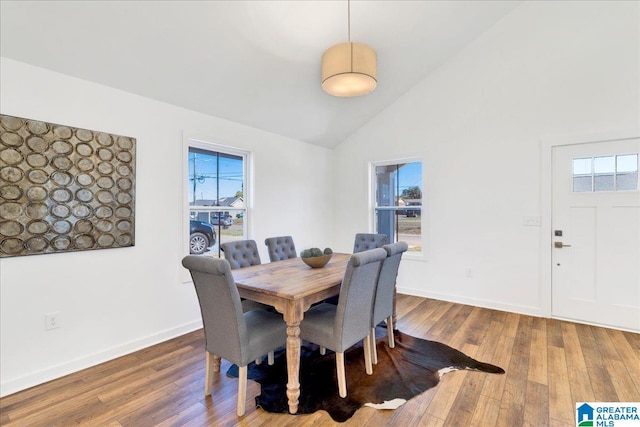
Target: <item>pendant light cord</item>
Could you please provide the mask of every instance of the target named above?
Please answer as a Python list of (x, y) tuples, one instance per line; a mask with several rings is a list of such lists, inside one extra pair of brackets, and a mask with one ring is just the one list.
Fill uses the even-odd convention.
[(350, 33), (350, 0), (348, 0), (348, 41), (351, 42)]

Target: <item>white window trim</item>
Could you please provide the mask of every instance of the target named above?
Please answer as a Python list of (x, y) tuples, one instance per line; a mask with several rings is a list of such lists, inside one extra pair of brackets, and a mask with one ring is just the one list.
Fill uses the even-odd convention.
[(427, 255), (428, 251), (426, 235), (429, 206), (427, 199), (428, 192), (426, 184), (426, 179), (425, 162), (422, 157), (403, 157), (405, 158), (388, 159), (377, 161), (370, 161), (368, 166), (369, 168), (369, 183), (368, 224), (369, 233), (376, 233), (375, 224), (376, 195), (375, 193), (376, 179), (375, 168), (379, 166), (395, 165), (405, 163), (420, 162), (422, 165), (422, 183), (423, 201), (421, 219), (421, 240), (422, 252), (412, 252), (408, 251), (403, 254), (403, 259), (407, 259), (421, 261), (427, 261)]
[[(249, 238), (252, 227), (252, 195), (251, 191), (253, 186), (252, 172), (253, 168), (252, 157), (252, 152), (216, 142), (210, 142), (216, 138), (194, 136), (185, 134), (183, 136), (182, 153), (182, 194), (183, 220), (182, 235), (180, 251), (183, 257), (189, 254), (189, 226), (190, 214), (189, 201), (190, 187), (188, 182), (189, 168), (189, 147), (197, 148), (212, 151), (225, 153), (243, 157), (244, 179), (243, 197), (245, 204), (245, 212), (243, 224), (243, 234)], [(187, 269), (182, 269), (182, 274), (181, 281), (188, 284), (192, 281)]]

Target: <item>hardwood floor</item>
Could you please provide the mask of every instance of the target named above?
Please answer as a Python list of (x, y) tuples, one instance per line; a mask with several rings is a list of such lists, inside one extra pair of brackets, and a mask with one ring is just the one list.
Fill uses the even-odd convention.
[[(640, 401), (640, 334), (534, 317), (403, 295), (398, 295), (398, 329), (411, 335), (448, 344), (479, 360), (500, 366), (506, 370), (506, 375), (494, 375), (470, 371), (456, 371), (445, 375), (439, 385), (414, 398), (395, 411), (380, 411), (369, 408), (361, 408), (344, 426), (382, 425), (407, 426), (574, 426), (575, 403), (579, 401)], [(247, 389), (247, 413), (242, 419), (235, 414), (237, 381), (224, 375), (230, 364), (223, 360), (220, 374), (215, 377), (212, 397), (204, 398), (204, 339), (200, 330), (36, 387), (0, 399), (0, 426), (66, 426), (73, 425), (106, 426), (325, 426), (336, 425), (325, 412), (299, 416), (267, 413), (255, 408), (254, 398), (259, 392), (259, 385), (250, 380)]]

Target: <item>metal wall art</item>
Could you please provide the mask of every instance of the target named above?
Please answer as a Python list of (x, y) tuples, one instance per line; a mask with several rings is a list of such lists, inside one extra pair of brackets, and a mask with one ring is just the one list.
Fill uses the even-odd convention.
[(135, 241), (135, 138), (128, 137), (0, 114), (0, 257), (134, 246)]

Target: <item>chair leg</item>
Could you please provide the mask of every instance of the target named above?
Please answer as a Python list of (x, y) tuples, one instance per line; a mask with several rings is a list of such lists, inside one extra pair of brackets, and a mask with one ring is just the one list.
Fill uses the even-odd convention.
[(394, 349), (395, 345), (393, 330), (393, 316), (389, 316), (386, 320), (387, 324), (387, 331), (389, 347)]
[(258, 365), (260, 365), (262, 361), (262, 357), (259, 358), (258, 357), (255, 361), (255, 364)]
[(326, 348), (322, 346), (321, 345), (319, 349), (320, 355), (325, 355), (326, 353)]
[(268, 354), (268, 365), (270, 365), (270, 366), (274, 364), (274, 351), (270, 351)]
[(344, 359), (344, 352), (336, 352), (336, 362), (337, 376), (339, 392), (339, 396), (343, 398), (347, 397), (346, 380)]
[(377, 354), (377, 350), (375, 334), (375, 327), (370, 328), (370, 337), (369, 335), (371, 350), (371, 354), (372, 364), (377, 364), (378, 362)]
[(247, 366), (239, 366), (238, 381), (238, 385), (237, 408), (237, 416), (243, 416), (245, 412), (246, 389), (247, 385)]
[(364, 345), (364, 352), (365, 364), (366, 372), (368, 375), (372, 375), (373, 371), (372, 372), (372, 367), (371, 342), (370, 335), (366, 336), (363, 341)]
[(220, 372), (220, 357), (213, 354), (209, 352), (206, 352), (205, 367), (205, 397), (211, 394), (213, 379), (213, 372)]

